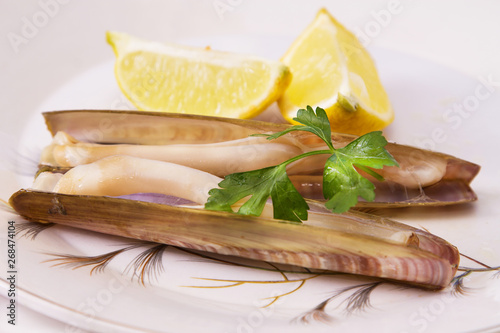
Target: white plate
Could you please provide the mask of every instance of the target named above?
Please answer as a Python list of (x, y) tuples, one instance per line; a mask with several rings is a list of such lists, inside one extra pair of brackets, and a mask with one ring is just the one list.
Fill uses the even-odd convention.
[[(370, 281), (351, 277), (319, 277), (306, 280), (302, 287), (265, 308), (271, 297), (290, 292), (299, 287), (301, 282), (283, 282), (283, 276), (279, 273), (221, 264), (171, 249), (166, 252), (163, 259), (164, 272), (144, 286), (122, 272), (137, 252), (122, 255), (108, 266), (104, 273), (90, 276), (87, 268), (75, 270), (52, 266), (42, 261), (52, 258), (47, 253), (96, 255), (118, 249), (125, 240), (67, 228), (58, 227), (43, 232), (36, 240), (18, 239), (18, 301), (29, 307), (66, 323), (65, 331), (76, 331), (80, 328), (98, 332), (193, 332), (197, 331), (210, 332), (329, 332), (334, 331), (364, 332), (375, 327), (377, 332), (470, 332), (500, 328), (500, 280), (491, 273), (472, 274), (464, 282), (470, 289), (464, 296), (453, 296), (450, 291), (430, 292), (419, 290), (404, 290), (389, 284), (379, 287), (371, 294), (371, 307), (346, 315), (344, 297), (329, 304), (325, 311), (334, 319), (327, 323), (313, 320), (306, 324), (295, 320), (344, 287), (361, 284)], [(498, 189), (500, 185), (498, 168), (497, 144), (492, 138), (498, 138), (495, 128), (487, 124), (500, 122), (497, 110), (500, 100), (496, 87), (485, 86), (481, 81), (419, 58), (375, 48), (372, 52), (397, 114), (397, 119), (386, 131), (386, 136), (392, 141), (427, 147), (449, 153), (482, 165), (483, 169), (473, 184), (480, 201), (471, 205), (423, 210), (415, 209), (384, 211), (385, 215), (418, 227), (423, 227), (457, 245), (462, 252), (492, 266), (500, 265), (500, 242), (496, 219), (500, 214)], [(111, 60), (85, 71), (64, 84), (32, 114), (23, 133), (20, 150), (22, 154), (31, 154), (40, 150), (50, 139), (44, 126), (40, 111), (76, 108), (128, 108), (127, 104), (116, 87)], [(267, 45), (271, 37), (252, 37), (247, 51)], [(235, 39), (228, 36), (210, 40), (221, 48), (231, 49)], [(255, 281), (227, 288), (193, 288), (198, 286), (212, 287), (229, 285), (234, 280)], [(455, 102), (470, 110), (461, 114), (451, 111)], [(20, 176), (18, 182), (24, 186), (30, 186), (31, 178)], [(302, 274), (290, 274), (289, 280), (301, 280)], [(20, 217), (2, 215), (3, 222), (9, 218), (21, 222)], [(0, 272), (6, 272), (6, 262), (1, 260)], [(2, 228), (1, 241), (5, 241), (6, 228)], [(215, 281), (202, 279), (222, 279), (227, 281)], [(8, 287), (3, 279), (1, 287)]]

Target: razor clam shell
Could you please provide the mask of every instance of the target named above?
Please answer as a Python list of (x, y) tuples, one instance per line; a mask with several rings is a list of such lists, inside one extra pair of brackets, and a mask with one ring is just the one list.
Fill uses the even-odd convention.
[[(459, 258), (457, 249), (440, 238), (422, 231), (416, 231), (407, 246), (364, 235), (304, 224), (296, 224), (280, 221), (228, 213), (178, 207), (99, 196), (77, 196), (27, 190), (21, 190), (11, 195), (10, 204), (19, 214), (28, 220), (46, 223), (56, 223), (98, 232), (221, 254), (293, 265), (389, 279), (412, 284), (431, 289), (441, 289), (448, 285), (456, 272)], [(382, 223), (384, 227), (393, 225), (397, 232), (401, 229), (417, 230), (386, 219), (375, 218), (372, 223)], [(358, 219), (366, 219), (367, 215), (351, 213)]]
[[(411, 189), (396, 183), (388, 181), (381, 181), (372, 180), (375, 186), (375, 200), (371, 202), (366, 201), (360, 198), (355, 208), (391, 208), (440, 206), (462, 204), (472, 202), (477, 200), (477, 196), (468, 184), (460, 180), (455, 180), (443, 179), (437, 183), (421, 189)], [(300, 194), (305, 198), (320, 201), (324, 201), (322, 189), (322, 176), (318, 175), (295, 175), (289, 177), (292, 182)], [(70, 170), (72, 167), (59, 167), (44, 165), (39, 165), (39, 169), (37, 175), (43, 172), (64, 173)]]
[[(101, 110), (69, 110), (48, 112), (43, 113), (49, 131), (54, 135), (59, 131), (64, 131), (80, 141), (100, 143), (157, 144), (167, 144), (210, 143), (240, 139), (256, 133), (271, 133), (281, 131), (291, 126), (287, 124), (280, 124), (257, 121), (194, 115), (138, 111)], [(386, 148), (398, 161), (398, 156), (402, 155), (417, 160), (432, 155), (443, 158), (447, 161), (446, 171), (443, 179), (469, 184), (481, 169), (479, 165), (445, 154), (393, 143), (388, 143)], [(293, 136), (303, 145), (311, 147), (317, 147), (323, 143), (317, 136), (307, 132), (291, 132)], [(332, 133), (332, 140), (335, 147), (342, 147), (354, 140), (357, 136), (345, 134)]]
[[(439, 206), (461, 204), (476, 201), (477, 196), (468, 184), (460, 180), (455, 180), (444, 179), (432, 185), (419, 189), (412, 189), (390, 181), (384, 181), (370, 180), (375, 186), (375, 200), (369, 203), (360, 197), (356, 207), (361, 208), (394, 208), (414, 206)], [(315, 200), (324, 201), (322, 182), (322, 176), (311, 176), (298, 175), (289, 177), (292, 182), (302, 196)]]
[(249, 120), (183, 114), (137, 111), (85, 110), (70, 110), (68, 111), (43, 112), (48, 130), (54, 135), (59, 131), (64, 131), (76, 139), (83, 142), (142, 144), (154, 145), (171, 144), (174, 140), (177, 144), (212, 143), (240, 139), (256, 133), (283, 131), (288, 125), (262, 122)]

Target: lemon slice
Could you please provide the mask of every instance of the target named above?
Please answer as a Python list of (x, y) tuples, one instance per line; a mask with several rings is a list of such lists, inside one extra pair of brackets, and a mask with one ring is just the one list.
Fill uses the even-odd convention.
[(374, 62), (368, 53), (354, 35), (333, 18), (326, 10), (322, 8), (316, 18), (295, 41), (282, 59), (282, 62), (289, 66), (293, 75), (293, 79), (290, 85), (278, 102), (283, 116), (292, 123), (298, 109), (304, 108), (308, 105), (322, 107), (327, 112), (333, 131), (361, 135), (374, 130), (380, 130), (392, 122), (394, 115), (389, 99), (379, 79)]
[(240, 118), (249, 118), (254, 117), (279, 98), (290, 82), (291, 76), (288, 67), (277, 61), (270, 61), (256, 57), (216, 51), (205, 48), (195, 48), (142, 40), (123, 33), (107, 32), (107, 41), (113, 48), (117, 58), (115, 66), (115, 75), (119, 85), (124, 94), (139, 110), (160, 111)]

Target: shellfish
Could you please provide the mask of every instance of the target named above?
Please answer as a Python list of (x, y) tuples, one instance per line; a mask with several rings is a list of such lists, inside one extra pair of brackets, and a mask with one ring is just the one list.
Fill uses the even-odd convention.
[[(44, 112), (47, 125), (54, 137), (53, 143), (45, 149), (40, 164), (43, 169), (64, 172), (73, 166), (92, 162), (104, 157), (119, 154), (176, 163), (206, 171), (221, 177), (231, 173), (251, 170), (277, 164), (304, 151), (324, 149), (324, 143), (316, 136), (307, 132), (293, 132), (276, 140), (268, 141), (258, 137), (248, 137), (252, 134), (272, 133), (284, 130), (288, 125), (247, 120), (149, 112), (90, 110)], [(377, 185), (375, 202), (360, 202), (359, 207), (392, 207), (446, 205), (476, 201), (477, 197), (469, 185), (480, 169), (478, 165), (452, 156), (389, 142), (386, 148), (399, 163), (400, 167), (386, 167), (377, 171), (385, 178), (385, 182), (378, 182), (369, 175), (363, 174)], [(288, 172), (291, 179), (303, 196), (322, 201), (321, 175), (327, 156), (312, 156), (290, 165)], [(335, 148), (342, 147), (353, 140), (356, 136), (334, 133), (332, 137)]]
[[(202, 205), (206, 202), (209, 190), (217, 186), (222, 176), (243, 170), (241, 160), (246, 158), (250, 169), (272, 165), (300, 152), (323, 149), (323, 142), (308, 132), (293, 132), (272, 142), (248, 135), (279, 132), (289, 125), (234, 119), (148, 112), (124, 111), (75, 110), (43, 113), (47, 124), (54, 137), (52, 144), (45, 149), (33, 188), (17, 191), (10, 199), (11, 206), (21, 215), (31, 221), (60, 224), (110, 234), (222, 254), (318, 269), (370, 276), (408, 283), (431, 289), (440, 289), (447, 286), (455, 274), (459, 263), (459, 252), (453, 245), (430, 233), (384, 218), (353, 211), (341, 214), (330, 213), (316, 200), (321, 192), (321, 172), (325, 158), (311, 157), (289, 167), (290, 179), (308, 199), (309, 220), (301, 224), (274, 220), (268, 204), (260, 217), (204, 210)], [(475, 201), (476, 197), (469, 184), (480, 169), (478, 165), (447, 155), (390, 143), (386, 147), (402, 168), (386, 167), (380, 171), (387, 181), (377, 183), (376, 202), (360, 202), (359, 207), (395, 207), (415, 205), (441, 205)], [(137, 195), (139, 191), (179, 197), (174, 206), (128, 199), (126, 195)], [(350, 135), (332, 134), (335, 148), (343, 147), (356, 137)]]

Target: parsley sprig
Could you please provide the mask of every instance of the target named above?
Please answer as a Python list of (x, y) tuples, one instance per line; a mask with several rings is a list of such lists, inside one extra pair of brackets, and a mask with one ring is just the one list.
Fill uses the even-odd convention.
[(299, 109), (294, 120), (303, 125), (292, 126), (283, 131), (270, 135), (264, 134), (268, 140), (273, 140), (293, 131), (306, 131), (315, 134), (324, 141), (328, 149), (307, 152), (294, 157), (278, 165), (261, 169), (227, 175), (224, 180), (218, 184), (220, 188), (211, 189), (205, 208), (211, 210), (233, 212), (231, 206), (245, 197), (251, 197), (237, 210), (239, 214), (259, 216), (262, 212), (270, 196), (272, 201), (274, 218), (296, 222), (307, 220), (309, 207), (305, 200), (292, 184), (286, 172), (287, 165), (298, 160), (312, 155), (325, 154), (330, 155), (325, 164), (323, 176), (323, 194), (326, 200), (325, 206), (337, 214), (347, 211), (357, 203), (359, 195), (367, 201), (373, 201), (375, 196), (373, 183), (359, 174), (356, 168), (360, 169), (379, 180), (384, 178), (372, 169), (380, 169), (384, 166), (398, 166), (397, 162), (388, 151), (384, 148), (387, 142), (380, 131), (371, 132), (358, 138), (342, 148), (335, 149), (332, 142), (330, 123), (326, 112), (317, 106), (316, 113), (309, 105), (306, 109)]

